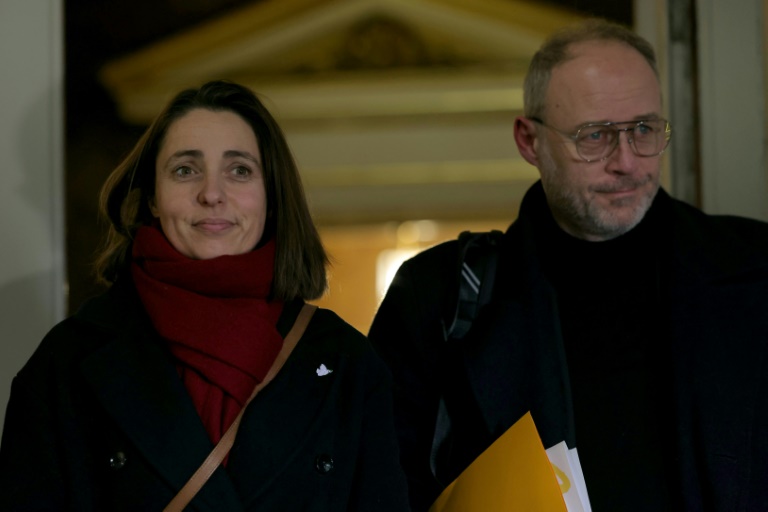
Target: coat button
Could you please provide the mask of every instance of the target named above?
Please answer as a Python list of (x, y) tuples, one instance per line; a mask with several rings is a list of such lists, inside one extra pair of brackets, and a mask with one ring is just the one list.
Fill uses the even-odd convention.
[(126, 455), (121, 451), (115, 453), (111, 458), (110, 456), (109, 462), (111, 469), (116, 470), (122, 469), (125, 465), (127, 460)]
[(321, 454), (316, 457), (315, 462), (315, 466), (317, 471), (322, 474), (326, 474), (330, 472), (333, 468), (334, 462), (332, 458), (329, 454)]

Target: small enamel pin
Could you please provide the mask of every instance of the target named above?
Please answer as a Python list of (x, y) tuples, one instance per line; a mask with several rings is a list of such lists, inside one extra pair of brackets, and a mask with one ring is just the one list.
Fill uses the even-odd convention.
[(333, 371), (325, 366), (324, 364), (321, 364), (316, 371), (317, 375), (321, 377), (324, 376), (331, 374)]

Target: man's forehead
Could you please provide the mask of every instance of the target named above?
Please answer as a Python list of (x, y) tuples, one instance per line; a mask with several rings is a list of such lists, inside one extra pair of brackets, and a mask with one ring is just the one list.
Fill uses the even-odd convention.
[(622, 41), (598, 39), (592, 39), (571, 43), (566, 49), (566, 58), (552, 69), (553, 73), (563, 69), (567, 69), (575, 64), (584, 66), (586, 62), (604, 66), (619, 65), (625, 69), (630, 70), (637, 66), (645, 68), (655, 74), (651, 66), (646, 59), (637, 49)]
[(545, 108), (549, 116), (558, 112), (567, 117), (561, 121), (573, 123), (631, 120), (649, 113), (661, 114), (661, 92), (656, 74), (641, 53), (625, 43), (613, 41), (591, 40), (571, 44), (569, 48), (570, 58), (553, 68), (545, 98)]

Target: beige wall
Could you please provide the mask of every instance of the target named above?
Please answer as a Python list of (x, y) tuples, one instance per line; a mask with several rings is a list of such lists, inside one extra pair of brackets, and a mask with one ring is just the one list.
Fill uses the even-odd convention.
[(728, 2), (721, 0), (697, 0), (697, 37), (699, 64), (701, 160), (703, 201), (703, 209), (710, 213), (733, 214), (768, 220), (768, 167), (766, 159), (768, 140), (765, 129), (766, 109), (765, 55), (766, 50), (763, 30), (765, 26), (764, 0), (739, 0)]
[(4, 415), (12, 377), (23, 365), (48, 329), (63, 316), (65, 299), (62, 190), (63, 146), (63, 37), (62, 0), (1, 0), (0, 5), (0, 113), (0, 154), (4, 155), (0, 176), (0, 323), (3, 333), (0, 349), (0, 412)]

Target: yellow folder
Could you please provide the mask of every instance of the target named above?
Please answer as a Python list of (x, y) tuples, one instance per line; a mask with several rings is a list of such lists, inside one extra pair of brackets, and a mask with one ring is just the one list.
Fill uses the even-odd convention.
[(446, 488), (431, 507), (429, 512), (493, 512), (497, 511), (554, 512), (563, 512), (567, 510), (558, 480), (541, 441), (530, 413), (526, 414), (488, 448)]

